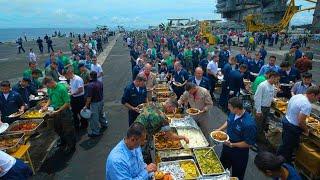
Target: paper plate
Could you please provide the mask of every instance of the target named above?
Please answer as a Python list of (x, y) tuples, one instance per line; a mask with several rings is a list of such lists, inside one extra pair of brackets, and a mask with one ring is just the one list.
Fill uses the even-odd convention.
[(15, 113), (14, 113), (8, 116), (10, 118), (15, 118), (20, 116), (25, 112), (17, 112)]
[(2, 123), (0, 126), (0, 134), (7, 130), (9, 126), (9, 124), (7, 123)]
[(181, 86), (183, 85), (179, 82), (174, 81), (173, 84), (173, 85), (177, 86)]
[[(190, 108), (186, 110), (186, 113), (190, 115), (197, 115), (201, 112), (200, 111), (199, 109), (192, 108)], [(197, 111), (196, 113), (191, 112), (192, 110)]]
[[(224, 133), (226, 132), (220, 131), (212, 131), (210, 134), (211, 138), (215, 141), (221, 143), (225, 142), (229, 140), (229, 138), (228, 134)], [(214, 138), (214, 134), (216, 133), (221, 133), (227, 136), (227, 139), (225, 140), (219, 140)]]

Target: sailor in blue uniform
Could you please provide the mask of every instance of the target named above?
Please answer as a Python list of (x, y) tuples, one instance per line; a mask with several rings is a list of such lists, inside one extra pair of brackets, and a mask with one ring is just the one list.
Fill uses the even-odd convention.
[(237, 54), (235, 57), (237, 61), (237, 64), (241, 65), (242, 64), (246, 63), (247, 59), (246, 55), (246, 51), (243, 47), (243, 50), (242, 48), (240, 54)]
[(229, 100), (228, 105), (230, 112), (227, 121), (219, 128), (216, 130), (222, 131), (227, 129), (227, 133), (230, 139), (224, 143), (220, 159), (224, 167), (229, 169), (232, 168), (232, 176), (237, 177), (241, 180), (243, 180), (245, 173), (248, 160), (250, 146), (254, 145), (256, 141), (257, 129), (255, 122), (251, 115), (244, 110), (242, 102), (238, 97), (234, 97)]
[(240, 92), (240, 89), (244, 89), (244, 82), (243, 84), (244, 73), (246, 72), (247, 68), (248, 67), (244, 64), (242, 64), (239, 69), (233, 70), (231, 70), (229, 74), (229, 78), (226, 80), (227, 88), (229, 92), (229, 96), (228, 98), (234, 97), (235, 96), (239, 96)]
[(133, 123), (139, 114), (139, 109), (136, 107), (140, 104), (147, 102), (147, 91), (145, 85), (146, 78), (145, 80), (145, 78), (138, 75), (134, 81), (125, 88), (124, 93), (122, 97), (121, 103), (127, 107), (129, 109), (128, 114), (129, 122), (129, 126)]
[(189, 78), (188, 82), (191, 82), (197, 85), (198, 86), (202, 87), (208, 90), (209, 92), (211, 87), (209, 79), (203, 76), (204, 72), (202, 68), (201, 67), (197, 67), (195, 70), (195, 75)]
[(14, 113), (19, 112), (23, 112), (25, 108), (25, 105), (22, 98), (19, 93), (16, 92), (11, 90), (9, 81), (2, 81), (0, 85), (1, 86), (0, 101), (0, 105), (1, 117), (2, 121), (7, 123), (11, 123), (16, 119), (10, 118), (8, 118), (8, 116)]
[(219, 106), (223, 109), (221, 110), (227, 111), (227, 104), (229, 92), (227, 82), (229, 78), (230, 71), (233, 70), (237, 69), (236, 61), (235, 57), (231, 56), (229, 60), (229, 63), (225, 64), (224, 68), (222, 69), (222, 73), (224, 77), (223, 80), (222, 84), (222, 88), (219, 100)]
[(250, 74), (250, 81), (253, 82), (254, 82), (255, 79), (258, 75), (260, 71), (260, 70), (264, 64), (263, 60), (260, 59), (260, 53), (256, 53), (255, 56), (255, 58), (248, 61), (247, 63), (248, 67), (248, 70)]
[(230, 53), (227, 46), (226, 45), (222, 51), (220, 51), (219, 55), (219, 59), (218, 66), (219, 68), (223, 68), (225, 65), (226, 63), (227, 65), (230, 55)]
[(281, 70), (280, 68), (279, 72), (280, 78), (281, 92), (277, 93), (278, 97), (284, 97), (288, 99), (292, 98), (291, 97), (291, 85), (301, 78), (300, 76), (300, 72), (294, 67), (291, 67), (289, 63), (290, 62), (282, 62), (280, 65)]
[(184, 86), (188, 80), (189, 79), (189, 75), (187, 71), (183, 69), (181, 63), (179, 62), (175, 62), (174, 65), (174, 70), (172, 75), (173, 77), (173, 82), (177, 82), (181, 84), (182, 85), (177, 85), (173, 84), (172, 87), (174, 92), (177, 96), (177, 99), (181, 98), (180, 97), (184, 92), (185, 91)]

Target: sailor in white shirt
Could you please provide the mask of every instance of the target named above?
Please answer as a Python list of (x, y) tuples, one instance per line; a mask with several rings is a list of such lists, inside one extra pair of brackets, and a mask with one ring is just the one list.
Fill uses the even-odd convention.
[(5, 180), (19, 179), (20, 180), (26, 180), (33, 174), (31, 169), (24, 163), (20, 160), (18, 160), (6, 153), (2, 151), (0, 151), (0, 179)]
[(35, 53), (34, 53), (32, 48), (31, 47), (29, 54), (29, 61), (37, 61), (37, 57)]
[(213, 99), (214, 97), (214, 92), (216, 84), (218, 80), (218, 66), (219, 56), (217, 55), (213, 55), (213, 59), (211, 59), (207, 66), (207, 73), (210, 83), (211, 87), (210, 90), (210, 94)]
[(257, 90), (254, 96), (255, 117), (257, 122), (258, 134), (258, 140), (263, 141), (265, 141), (264, 131), (267, 131), (268, 126), (267, 125), (267, 118), (269, 115), (270, 111), (270, 107), (274, 97), (275, 97), (276, 93), (276, 88), (273, 86), (279, 82), (280, 77), (278, 73), (274, 71), (271, 71), (269, 76), (267, 80), (261, 83), (257, 88)]
[(97, 63), (97, 58), (95, 55), (92, 60), (93, 62), (93, 64), (91, 66), (91, 71), (95, 71), (97, 73), (98, 81), (103, 82), (102, 78), (103, 74), (103, 71), (101, 65)]
[(298, 148), (300, 141), (300, 137), (303, 132), (307, 137), (309, 133), (308, 127), (306, 125), (306, 118), (310, 115), (312, 108), (311, 103), (317, 101), (320, 95), (320, 88), (316, 86), (312, 86), (307, 89), (306, 94), (299, 94), (292, 97), (289, 101), (286, 114), (282, 121), (283, 125), (282, 136), (282, 143), (279, 148), (277, 154), (282, 156), (286, 159), (287, 163), (292, 163), (292, 155), (294, 151)]
[(87, 120), (86, 120), (82, 118), (79, 119), (80, 115), (80, 111), (82, 110), (85, 105), (84, 90), (84, 82), (82, 78), (74, 74), (72, 68), (68, 68), (66, 72), (65, 77), (70, 80), (70, 85), (71, 99), (70, 103), (73, 114), (74, 124), (76, 130), (78, 130), (80, 127), (80, 121), (81, 123), (81, 128), (85, 129), (88, 125)]

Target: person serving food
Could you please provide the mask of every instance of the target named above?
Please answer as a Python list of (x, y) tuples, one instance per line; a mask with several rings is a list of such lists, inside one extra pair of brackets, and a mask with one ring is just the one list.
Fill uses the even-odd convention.
[(164, 112), (168, 113), (172, 113), (176, 109), (178, 105), (176, 100), (170, 98), (168, 100), (161, 104), (157, 103), (149, 103), (149, 105), (144, 107), (142, 111), (138, 117), (136, 118), (135, 122), (142, 124), (146, 129), (147, 131), (147, 142), (143, 149), (143, 153), (146, 164), (147, 163), (151, 162), (150, 148), (153, 135), (154, 135), (159, 132), (163, 132), (165, 137), (172, 140), (183, 140), (187, 143), (189, 143), (189, 139), (184, 136), (180, 136), (170, 131), (169, 123)]

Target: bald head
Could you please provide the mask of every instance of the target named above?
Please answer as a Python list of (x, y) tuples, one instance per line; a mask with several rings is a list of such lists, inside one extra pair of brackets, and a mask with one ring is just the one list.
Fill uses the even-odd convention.
[(152, 65), (150, 63), (146, 63), (144, 67), (144, 73), (147, 75), (149, 75), (152, 69)]
[(202, 68), (201, 67), (197, 67), (195, 70), (195, 75), (194, 73), (195, 76), (198, 80), (202, 78), (203, 77), (203, 73), (204, 73)]

